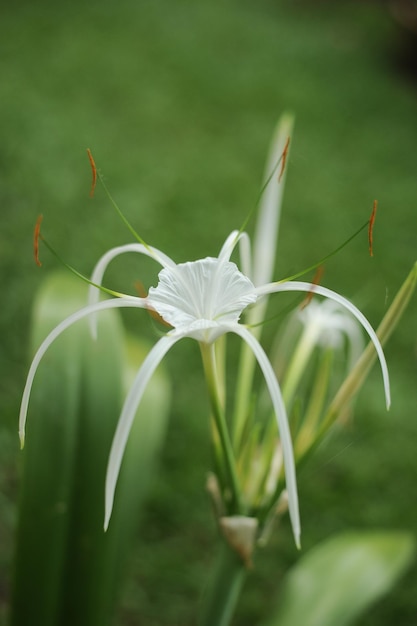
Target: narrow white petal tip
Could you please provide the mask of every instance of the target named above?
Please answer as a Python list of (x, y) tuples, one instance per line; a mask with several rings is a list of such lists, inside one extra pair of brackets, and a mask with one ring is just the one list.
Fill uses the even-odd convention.
[(104, 528), (104, 532), (107, 532), (109, 526), (111, 514), (111, 511), (105, 513), (105, 518), (103, 528)]
[(23, 450), (25, 443), (25, 432), (23, 431), (19, 431), (20, 447), (21, 450)]
[(113, 503), (109, 506), (108, 502), (106, 502), (104, 506), (104, 523), (103, 528), (104, 526), (104, 533), (108, 530), (110, 522), (110, 520), (113, 508)]
[(385, 395), (386, 407), (387, 411), (390, 409), (391, 405), (391, 394), (389, 378), (388, 369), (385, 363), (385, 368), (383, 368), (384, 387)]
[[(294, 539), (295, 544), (297, 549), (301, 551), (301, 526), (299, 518), (297, 514), (297, 519), (293, 521), (292, 522), (292, 528)], [(290, 518), (291, 520), (291, 515)]]

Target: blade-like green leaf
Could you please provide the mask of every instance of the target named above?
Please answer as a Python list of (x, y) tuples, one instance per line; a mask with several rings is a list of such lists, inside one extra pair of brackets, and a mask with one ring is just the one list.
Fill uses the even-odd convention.
[[(22, 453), (23, 473), (20, 483), (20, 497), (11, 616), (11, 626), (22, 626), (26, 624), (53, 626), (57, 623), (62, 586), (62, 570), (66, 555), (68, 530), (71, 516), (70, 509), (77, 441), (81, 378), (81, 367), (82, 355), (80, 329), (74, 327), (58, 339), (48, 352), (37, 373), (31, 399), (25, 449)], [(34, 305), (31, 347), (31, 351), (35, 349), (57, 323), (80, 306), (80, 293), (73, 280), (64, 275), (56, 275), (45, 282), (39, 292)]]
[[(147, 351), (138, 341), (125, 337), (117, 311), (103, 311), (98, 318), (98, 341), (91, 339), (87, 322), (79, 322), (58, 338), (45, 355), (36, 376), (30, 406), (24, 459), (16, 552), (14, 589), (11, 614), (11, 626), (105, 626), (113, 623), (117, 598), (138, 521), (138, 514), (155, 468), (155, 463), (165, 432), (169, 406), (169, 385), (162, 371), (158, 370), (150, 383), (137, 415), (121, 471), (112, 521), (108, 533), (103, 532), (105, 475), (110, 446), (132, 371), (139, 367)], [(33, 346), (37, 347), (50, 330), (69, 314), (85, 305), (86, 293), (83, 285), (67, 274), (58, 273), (46, 281), (36, 301), (33, 323)]]
[(414, 553), (414, 540), (410, 534), (398, 532), (370, 532), (366, 533), (348, 533), (328, 540), (306, 554), (290, 571), (285, 580), (278, 611), (274, 617), (267, 622), (267, 626), (347, 626), (381, 596), (389, 591), (409, 564)]
[(104, 626), (112, 623), (126, 563), (134, 545), (134, 534), (137, 529), (140, 509), (155, 471), (157, 456), (164, 439), (170, 403), (170, 388), (166, 377), (161, 370), (157, 371), (143, 397), (130, 435), (119, 478), (112, 518), (107, 532), (103, 531), (104, 513), (104, 492), (105, 476), (109, 452), (120, 409), (115, 397), (107, 392), (118, 370), (123, 377), (121, 386), (125, 389), (131, 378), (131, 371), (135, 372), (143, 360), (147, 351), (143, 345), (131, 337), (121, 345), (125, 350), (124, 368), (117, 369), (117, 363), (106, 360), (107, 366), (103, 368), (103, 355), (100, 349), (95, 354), (89, 351), (84, 383), (88, 391), (83, 400), (82, 405), (76, 476), (77, 484), (74, 501), (70, 543), (70, 550), (67, 557), (66, 590), (62, 605), (62, 612), (58, 626)]

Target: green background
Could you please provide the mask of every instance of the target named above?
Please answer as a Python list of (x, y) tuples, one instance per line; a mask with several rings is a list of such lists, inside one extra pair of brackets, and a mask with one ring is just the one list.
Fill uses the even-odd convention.
[[(132, 240), (101, 191), (89, 199), (91, 173), (85, 150), (90, 147), (114, 197), (144, 239), (181, 262), (216, 254), (229, 231), (240, 226), (257, 197), (269, 138), (280, 113), (289, 109), (297, 116), (288, 172), (276, 272), (277, 279), (311, 264), (341, 243), (369, 217), (374, 197), (380, 201), (374, 234), (374, 259), (369, 257), (365, 232), (328, 263), (322, 283), (351, 298), (376, 326), (417, 256), (416, 211), (417, 80), (403, 62), (411, 57), (407, 36), (392, 19), (385, 3), (182, 0), (27, 2), (1, 7), (0, 32), (0, 275), (2, 288), (0, 374), (1, 431), (0, 600), (2, 616), (7, 612), (19, 476), (17, 414), (27, 369), (30, 311), (35, 291), (57, 262), (43, 247), (41, 271), (32, 262), (32, 229), (39, 212), (44, 214), (43, 232), (69, 263), (88, 275), (98, 257), (108, 248)], [(304, 550), (340, 529), (410, 529), (417, 528), (415, 491), (417, 423), (415, 298), (385, 352), (391, 371), (393, 404), (389, 415), (385, 411), (380, 373), (375, 368), (357, 402), (355, 424), (334, 436), (299, 476)], [(177, 346), (167, 360), (175, 391), (168, 439), (132, 557), (131, 571), (121, 605), (120, 624), (185, 625), (193, 622), (202, 582), (213, 555), (216, 532), (203, 486), (209, 461), (207, 407), (196, 342), (186, 341)], [(251, 574), (235, 624), (242, 626), (259, 623), (275, 603), (282, 575), (297, 556), (287, 520), (275, 535), (271, 546), (258, 557), (256, 570)], [(391, 596), (374, 608), (361, 625), (416, 624), (417, 571), (415, 566)], [(108, 287), (130, 290), (134, 280), (155, 285), (157, 269), (149, 258), (127, 257), (114, 263), (108, 274)], [(128, 327), (153, 340), (153, 330), (145, 315), (130, 312), (125, 318)], [(269, 327), (265, 338), (272, 337), (276, 329)]]

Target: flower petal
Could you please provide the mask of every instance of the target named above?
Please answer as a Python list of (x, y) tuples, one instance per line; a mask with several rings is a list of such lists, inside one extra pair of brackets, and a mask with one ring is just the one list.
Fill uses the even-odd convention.
[(184, 330), (198, 322), (214, 322), (218, 324), (225, 322), (237, 322), (244, 308), (256, 301), (256, 297), (253, 285), (249, 279), (239, 271), (236, 265), (228, 260), (221, 263), (218, 259), (208, 257), (197, 261), (179, 264), (173, 268), (165, 268), (160, 271), (158, 286), (149, 288), (148, 302), (163, 318), (167, 322), (177, 329)]
[(219, 263), (221, 263), (229, 261), (235, 247), (239, 242), (241, 261), (243, 273), (250, 278), (252, 271), (251, 266), (250, 239), (247, 233), (243, 231), (234, 230), (227, 238), (220, 251), (218, 258)]
[(230, 234), (225, 241), (221, 249), (218, 257), (219, 261), (228, 261), (233, 251), (239, 240), (240, 236), (240, 231), (234, 229)]
[(27, 378), (21, 404), (19, 420), (19, 435), (22, 448), (24, 444), (25, 432), (25, 428), (29, 399), (34, 378), (39, 364), (45, 353), (58, 336), (73, 324), (82, 319), (98, 312), (106, 309), (127, 307), (140, 308), (145, 308), (147, 304), (146, 300), (137, 298), (131, 300), (129, 299), (122, 298), (118, 299), (109, 299), (96, 304), (90, 305), (76, 312), (68, 317), (52, 330), (42, 343), (35, 355), (31, 364)]
[(298, 548), (300, 545), (300, 521), (294, 457), (291, 436), (285, 407), (279, 385), (269, 359), (261, 346), (255, 337), (243, 326), (236, 324), (224, 324), (225, 332), (232, 332), (240, 336), (249, 346), (252, 350), (262, 371), (270, 394), (278, 425), (283, 454), (286, 482), (287, 487), (289, 512), (295, 541)]
[(251, 243), (250, 238), (246, 232), (242, 232), (241, 237), (239, 241), (239, 246), (241, 269), (243, 274), (252, 280), (252, 272), (253, 274), (252, 264)]
[(174, 344), (181, 339), (185, 335), (177, 333), (178, 334), (168, 334), (161, 338), (148, 354), (141, 366), (126, 398), (119, 420), (111, 448), (107, 469), (105, 489), (105, 514), (104, 529), (107, 529), (111, 515), (113, 506), (115, 490), (122, 460), (131, 428), (137, 409), (147, 385), (152, 375), (165, 355)]
[(381, 344), (377, 336), (370, 323), (357, 307), (344, 297), (333, 291), (319, 285), (297, 281), (290, 281), (282, 283), (271, 283), (255, 288), (256, 293), (260, 296), (278, 292), (295, 291), (311, 292), (331, 299), (348, 309), (352, 314), (362, 325), (368, 334), (377, 352), (381, 367), (384, 385), (387, 410), (391, 405), (389, 376), (387, 364)]
[[(92, 273), (91, 280), (95, 285), (101, 285), (104, 274), (110, 262), (119, 255), (130, 252), (136, 252), (150, 257), (154, 259), (164, 267), (175, 267), (175, 262), (161, 251), (153, 247), (137, 243), (133, 243), (113, 248), (107, 251), (98, 261)], [(99, 301), (100, 290), (90, 285), (88, 293), (88, 304), (94, 304)], [(91, 327), (91, 332), (94, 339), (96, 338), (97, 327), (96, 324), (96, 317), (93, 315), (90, 321)]]

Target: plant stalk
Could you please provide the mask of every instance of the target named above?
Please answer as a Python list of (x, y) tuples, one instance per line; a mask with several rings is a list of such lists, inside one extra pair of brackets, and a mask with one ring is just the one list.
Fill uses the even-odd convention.
[(242, 560), (238, 555), (226, 542), (222, 540), (216, 562), (203, 597), (198, 626), (229, 626), (235, 610), (245, 579), (247, 570)]
[(243, 513), (241, 506), (241, 499), (240, 490), (236, 467), (235, 459), (224, 412), (220, 398), (218, 380), (216, 368), (216, 361), (213, 344), (200, 343), (200, 345), (204, 369), (210, 400), (214, 420), (218, 433), (221, 445), (224, 455), (224, 460), (230, 483), (229, 487), (231, 491), (234, 505), (234, 509), (231, 513)]

